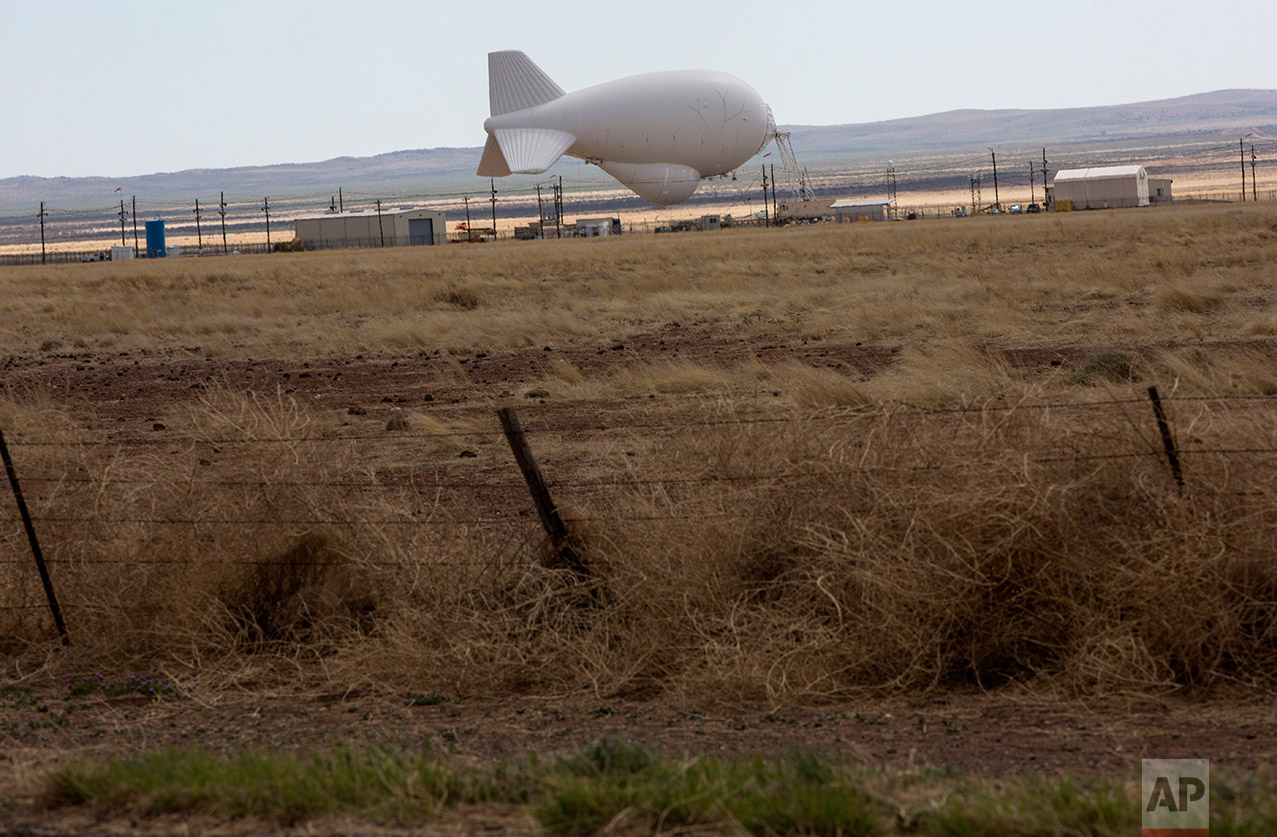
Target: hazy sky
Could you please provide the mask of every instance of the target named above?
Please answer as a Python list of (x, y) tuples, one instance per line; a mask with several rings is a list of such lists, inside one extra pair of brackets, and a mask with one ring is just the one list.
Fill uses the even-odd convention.
[(1148, 101), (1226, 88), (1277, 88), (1277, 62), (1273, 55), (1277, 5), (1269, 0), (1019, 0), (911, 0), (807, 0), (766, 2), (539, 0), (464, 2), (353, 0), (215, 0), (193, 3), (152, 0), (0, 0), (0, 115), (0, 176), (144, 175), (159, 171), (312, 161), (428, 147), (482, 145), (488, 105), (485, 53), (500, 49), (522, 49), (567, 91), (627, 75), (663, 69), (704, 68), (727, 71), (750, 82), (771, 106), (780, 124), (838, 124), (914, 116), (960, 108), (1053, 108)]

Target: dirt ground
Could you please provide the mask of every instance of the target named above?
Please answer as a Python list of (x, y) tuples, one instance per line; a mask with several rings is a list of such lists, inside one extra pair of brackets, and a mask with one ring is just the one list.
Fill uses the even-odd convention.
[[(1277, 762), (1277, 712), (1271, 699), (1239, 694), (1235, 701), (1044, 701), (1003, 694), (969, 694), (913, 700), (873, 700), (770, 711), (760, 707), (700, 709), (584, 697), (462, 701), (449, 699), (417, 707), (405, 696), (318, 695), (222, 696), (207, 704), (198, 697), (83, 699), (45, 693), (35, 705), (0, 709), (0, 799), (11, 798), (19, 804), (0, 813), (0, 833), (131, 833), (140, 826), (135, 821), (95, 822), (83, 812), (59, 813), (52, 819), (24, 811), (35, 776), (72, 758), (94, 758), (173, 746), (219, 751), (235, 749), (298, 750), (337, 743), (375, 743), (450, 752), (463, 759), (514, 760), (533, 752), (542, 757), (568, 752), (591, 740), (610, 735), (656, 745), (669, 754), (728, 755), (749, 752), (779, 754), (804, 749), (867, 766), (896, 770), (949, 766), (988, 777), (1069, 774), (1135, 775), (1142, 757), (1209, 757), (1213, 770), (1249, 771)], [(451, 825), (460, 832), (530, 830), (528, 823), (504, 821), (509, 812), (470, 811)], [(186, 823), (180, 827), (206, 833), (245, 833), (253, 824)], [(346, 825), (313, 823), (308, 833), (348, 833)], [(148, 823), (152, 833), (176, 832), (176, 823)]]
[(609, 700), (588, 696), (463, 700), (441, 695), (418, 707), (411, 696), (340, 694), (274, 695), (221, 695), (206, 703), (201, 697), (70, 697), (55, 690), (38, 694), (35, 704), (0, 709), (0, 776), (0, 793), (14, 791), (12, 780), (33, 769), (54, 766), (69, 757), (103, 756), (175, 746), (224, 751), (249, 748), (296, 751), (342, 742), (428, 747), (467, 758), (491, 760), (563, 753), (604, 736), (657, 744), (665, 752), (728, 755), (754, 751), (774, 755), (804, 749), (870, 766), (897, 769), (950, 766), (984, 776), (1011, 777), (1034, 773), (1122, 774), (1137, 771), (1140, 757), (1207, 757), (1221, 769), (1251, 769), (1277, 760), (1277, 710), (1271, 701), (1238, 694), (1235, 700), (1055, 700), (996, 693), (953, 694), (912, 700), (867, 698), (856, 702), (769, 710), (763, 707), (674, 708), (660, 702)]
[[(158, 417), (213, 384), (272, 393), (277, 388), (318, 408), (345, 412), (353, 406), (367, 409), (363, 421), (378, 422), (395, 405), (455, 416), (474, 410), (476, 416), (489, 416), (497, 404), (537, 404), (539, 414), (556, 409), (553, 389), (538, 397), (556, 361), (567, 361), (588, 378), (616, 366), (619, 357), (632, 365), (674, 360), (728, 366), (754, 359), (767, 363), (797, 362), (839, 370), (853, 379), (870, 376), (891, 364), (899, 350), (893, 346), (809, 342), (802, 338), (754, 342), (723, 332), (722, 326), (670, 324), (659, 330), (611, 343), (584, 346), (560, 345), (496, 353), (446, 356), (438, 353), (393, 356), (384, 354), (339, 358), (232, 360), (207, 358), (201, 346), (137, 352), (79, 351), (58, 346), (38, 356), (11, 356), (2, 363), (4, 387), (14, 393), (41, 391), (74, 410), (91, 410), (104, 427), (114, 423), (110, 438), (119, 438), (141, 429), (149, 433)], [(1090, 348), (1025, 348), (1001, 351), (1011, 365), (1044, 371), (1078, 366)], [(565, 407), (561, 414), (582, 424), (599, 423), (578, 409)], [(606, 411), (608, 405), (592, 405), (592, 414)], [(1252, 340), (1245, 345), (1251, 352), (1260, 347)], [(1268, 349), (1277, 354), (1277, 342)]]
[[(1272, 694), (1243, 689), (1204, 700), (1047, 700), (1006, 691), (878, 700), (805, 707), (690, 707), (580, 695), (468, 700), (448, 698), (430, 705), (412, 706), (406, 694), (215, 694), (179, 697), (71, 697), (66, 689), (48, 685), (19, 700), (0, 700), (0, 800), (16, 800), (18, 806), (0, 810), (0, 833), (87, 833), (137, 829), (138, 824), (103, 824), (71, 819), (34, 822), (23, 806), (39, 773), (69, 760), (165, 747), (300, 749), (341, 741), (433, 747), (465, 758), (490, 759), (561, 753), (604, 735), (657, 744), (668, 752), (727, 754), (748, 751), (776, 753), (803, 748), (889, 769), (947, 765), (995, 778), (1059, 772), (1133, 774), (1143, 757), (1208, 757), (1215, 769), (1247, 770), (1277, 762), (1277, 705)], [(672, 358), (729, 364), (753, 357), (830, 365), (853, 375), (869, 375), (892, 362), (892, 348), (804, 344), (801, 340), (753, 345), (708, 327), (674, 325), (613, 345), (539, 347), (484, 356), (375, 356), (322, 360), (210, 360), (198, 346), (143, 353), (74, 352), (54, 347), (46, 354), (5, 359), (2, 381), (14, 393), (42, 391), (74, 412), (84, 411), (109, 439), (161, 435), (164, 413), (214, 383), (273, 392), (276, 387), (351, 421), (379, 427), (392, 407), (409, 406), (451, 419), (467, 417), (497, 426), (493, 410), (503, 403), (534, 404), (540, 420), (587, 425), (599, 422), (598, 413), (555, 404), (553, 391), (528, 399), (547, 378), (553, 358), (563, 357), (587, 375), (625, 353), (634, 363)], [(1079, 365), (1084, 351), (1027, 348), (1004, 353), (1013, 366), (1045, 370)], [(470, 497), (475, 504), (529, 503), (513, 479), (510, 497)], [(467, 379), (440, 385), (442, 369), (463, 364)], [(521, 831), (530, 825), (497, 818), (485, 829)], [(242, 826), (211, 825), (212, 833), (242, 833)], [(472, 831), (473, 822), (455, 824), (458, 831)]]

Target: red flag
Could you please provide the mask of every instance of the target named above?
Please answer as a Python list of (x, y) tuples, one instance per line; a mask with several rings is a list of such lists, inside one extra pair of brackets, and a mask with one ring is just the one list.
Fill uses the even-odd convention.
[(762, 156), (765, 158), (768, 157), (773, 152), (768, 152)]
[(122, 187), (118, 187), (113, 191), (116, 192), (120, 192)]

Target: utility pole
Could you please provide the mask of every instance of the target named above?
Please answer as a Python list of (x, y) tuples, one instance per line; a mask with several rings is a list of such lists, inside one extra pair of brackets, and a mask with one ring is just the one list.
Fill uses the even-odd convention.
[(132, 220), (135, 245), (134, 243), (135, 258), (139, 252), (137, 221), (136, 212), (136, 196), (132, 196)]
[(330, 196), (330, 208), (329, 212), (335, 214), (337, 210), (336, 196)]
[(469, 242), (473, 242), (473, 233), (471, 229), (471, 222), (468, 204), (469, 198), (468, 195), (463, 197), (463, 202), (465, 206), (466, 218), (467, 240)]
[[(1242, 178), (1241, 183), (1241, 199), (1243, 203), (1246, 199), (1245, 194), (1246, 180), (1246, 166), (1244, 146), (1244, 137), (1239, 140), (1239, 149), (1240, 153)], [(1249, 136), (1250, 134), (1245, 135)]]
[(1257, 182), (1255, 176), (1255, 172), (1256, 156), (1254, 147), (1252, 143), (1251, 150), (1251, 173), (1252, 195), (1254, 202), (1258, 202), (1257, 195)]
[(45, 202), (41, 201), (40, 205), (39, 218), (41, 234), (41, 263), (46, 264), (45, 241), (45, 229), (44, 219), (46, 215), (45, 206)]
[(762, 183), (764, 195), (764, 213), (765, 227), (770, 227), (770, 201), (768, 189), (767, 169), (765, 163), (762, 167)]
[(544, 215), (541, 189), (541, 185), (537, 183), (536, 188), (538, 207), (538, 225), (537, 230), (538, 234), (538, 238), (544, 238)]
[(1043, 206), (1043, 210), (1048, 209), (1048, 193), (1047, 189), (1048, 183), (1048, 175), (1046, 151), (1045, 147), (1042, 148), (1042, 168), (1044, 192)]
[(558, 175), (554, 185), (555, 194), (554, 203), (556, 227), (556, 238), (562, 238), (563, 194), (562, 175)]
[(126, 246), (125, 229), (125, 222), (126, 212), (123, 199), (121, 199), (119, 212), (121, 231), (121, 247)]
[(779, 226), (780, 222), (776, 192), (776, 180), (774, 170), (774, 163), (771, 168), (772, 211), (772, 216), (776, 225)]
[(196, 251), (202, 253), (202, 240), (201, 217), (201, 213), (198, 198), (195, 198), (195, 207), (193, 211), (197, 225), (197, 239), (198, 243)]
[(1031, 195), (1031, 199), (1030, 203), (1036, 203), (1034, 190), (1035, 176), (1035, 170), (1033, 161), (1029, 161)]
[(497, 192), (495, 188), (495, 182), (494, 178), (490, 178), (491, 190), (491, 195), (493, 231), (493, 239), (497, 239), (497, 219), (496, 214)]
[(996, 163), (996, 155), (992, 147), (989, 148), (991, 154), (995, 192), (995, 201), (994, 206), (1000, 213), (1000, 201), (998, 191), (998, 181)]
[(380, 246), (384, 248), (385, 244), (384, 239), (384, 229), (382, 219), (381, 204), (381, 200), (377, 198), (376, 203), (378, 221), (380, 238)]
[(220, 192), (219, 201), (220, 205), (219, 214), (221, 218), (221, 228), (225, 255), (228, 251), (226, 228), (225, 223), (226, 209), (227, 205), (224, 199), (224, 192)]
[(264, 206), (263, 210), (265, 214), (266, 232), (268, 251), (270, 250), (271, 246), (269, 218), (269, 198), (268, 196), (264, 198)]
[(342, 187), (339, 187), (338, 202), (338, 213), (344, 213), (344, 200), (343, 198)]

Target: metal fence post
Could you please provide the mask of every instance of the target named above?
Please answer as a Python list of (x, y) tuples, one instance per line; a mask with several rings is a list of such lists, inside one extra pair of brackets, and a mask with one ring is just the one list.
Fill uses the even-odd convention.
[(16, 473), (2, 430), (0, 430), (0, 454), (19, 509), (20, 514), (32, 551), (56, 626), (63, 645), (69, 645), (69, 639), (65, 625), (29, 512), (24, 499)]
[(1147, 391), (1152, 402), (1157, 423), (1163, 442), (1165, 452), (1171, 468), (1172, 475), (1182, 495), (1185, 486), (1178, 454), (1156, 386), (1150, 386)]

